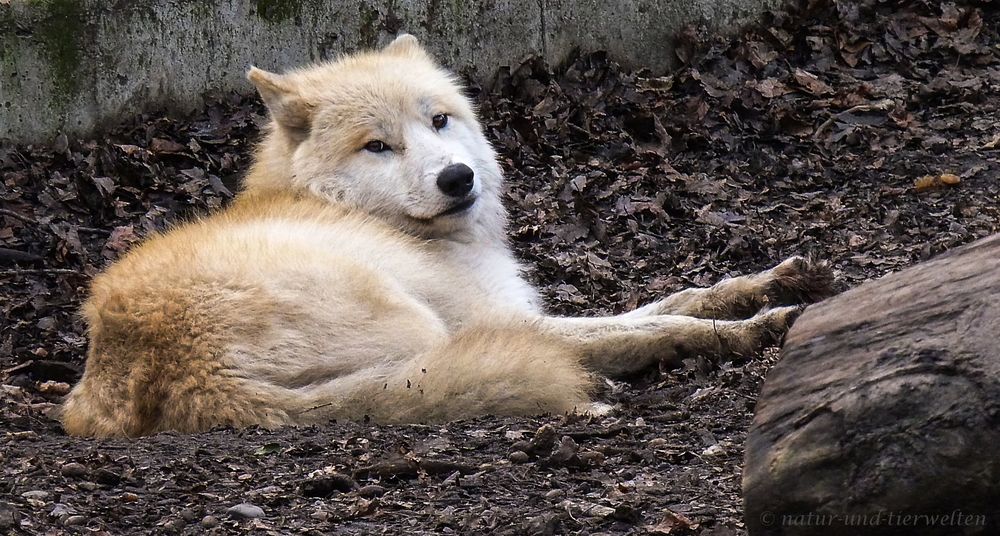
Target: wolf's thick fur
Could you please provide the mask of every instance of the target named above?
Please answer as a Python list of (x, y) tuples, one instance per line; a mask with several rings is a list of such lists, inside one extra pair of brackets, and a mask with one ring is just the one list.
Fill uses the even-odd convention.
[[(381, 51), (360, 54), (282, 75), (252, 69), (249, 75), (268, 105), (273, 120), (240, 196), (229, 209), (148, 240), (95, 279), (84, 312), (92, 338), (85, 372), (63, 407), (63, 422), (69, 434), (95, 436), (136, 436), (166, 430), (194, 432), (221, 425), (271, 427), (370, 417), (383, 422), (441, 421), (486, 414), (520, 415), (590, 410), (595, 374), (623, 375), (689, 354), (750, 354), (779, 339), (801, 308), (768, 306), (809, 302), (829, 290), (830, 274), (826, 267), (796, 257), (760, 274), (727, 280), (709, 289), (690, 289), (616, 318), (563, 318), (543, 315), (535, 290), (524, 279), (505, 241), (506, 214), (500, 202), (502, 175), (471, 107), (449, 75), (437, 67), (411, 36), (403, 36)], [(474, 183), (459, 197), (441, 192), (441, 170), (462, 163), (474, 172)]]

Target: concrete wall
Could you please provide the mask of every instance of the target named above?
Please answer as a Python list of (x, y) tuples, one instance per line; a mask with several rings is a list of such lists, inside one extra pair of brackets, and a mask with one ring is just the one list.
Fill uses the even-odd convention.
[(587, 50), (606, 49), (622, 63), (662, 69), (672, 63), (671, 37), (684, 25), (698, 22), (725, 31), (748, 21), (778, 0), (455, 0), (5, 0), (0, 0), (0, 141), (26, 143), (50, 140), (59, 132), (83, 136), (138, 112), (166, 107), (183, 111), (199, 106), (203, 95), (224, 91), (251, 91), (243, 73), (250, 64), (274, 71), (389, 41), (398, 31), (413, 33), (449, 67), (487, 83), (499, 66), (516, 64), (530, 54), (541, 54), (552, 62), (562, 61), (575, 47)]

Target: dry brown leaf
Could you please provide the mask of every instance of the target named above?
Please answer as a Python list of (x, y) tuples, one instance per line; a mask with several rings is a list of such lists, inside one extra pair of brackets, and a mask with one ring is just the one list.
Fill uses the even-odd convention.
[(797, 68), (793, 74), (796, 81), (801, 87), (809, 93), (816, 96), (827, 95), (834, 93), (833, 88), (823, 81), (817, 76), (804, 70)]
[(930, 190), (937, 187), (937, 178), (933, 175), (925, 175), (914, 181), (913, 182), (913, 187), (919, 192)]
[(937, 178), (932, 175), (924, 175), (914, 181), (914, 187), (917, 192), (924, 191), (935, 188), (937, 185)]
[(959, 184), (962, 181), (958, 175), (950, 173), (944, 173), (939, 176), (939, 181), (943, 184), (951, 186)]
[(169, 154), (174, 153), (180, 153), (186, 150), (186, 146), (169, 139), (155, 138), (150, 142), (150, 150), (155, 153), (165, 153)]
[(114, 228), (111, 233), (105, 244), (102, 252), (105, 258), (112, 259), (117, 258), (118, 255), (126, 251), (141, 239), (136, 233), (132, 225), (120, 226)]
[(760, 94), (766, 98), (775, 98), (786, 94), (792, 91), (788, 86), (774, 78), (770, 78), (760, 81), (755, 84), (751, 81), (750, 83)]
[(679, 534), (689, 529), (696, 529), (698, 525), (685, 516), (671, 511), (667, 510), (662, 520), (656, 525), (648, 527), (648, 534), (660, 536), (675, 534)]
[(915, 180), (914, 185), (915, 190), (919, 192), (929, 190), (943, 186), (954, 186), (960, 183), (961, 179), (958, 175), (950, 173), (944, 173), (939, 175), (925, 175)]
[(993, 149), (1000, 145), (1000, 133), (996, 133), (990, 141), (981, 146), (981, 149)]

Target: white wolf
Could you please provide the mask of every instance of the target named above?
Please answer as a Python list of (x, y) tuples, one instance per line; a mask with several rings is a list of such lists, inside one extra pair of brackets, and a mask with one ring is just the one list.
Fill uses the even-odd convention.
[(764, 273), (726, 280), (711, 288), (687, 290), (619, 317), (565, 318), (544, 315), (537, 293), (520, 275), (521, 270), (506, 243), (501, 171), (471, 107), (451, 75), (439, 68), (411, 35), (403, 35), (383, 49), (279, 75), (252, 68), (249, 73), (273, 117), (241, 194), (229, 209), (148, 240), (95, 279), (84, 310), (91, 340), (85, 374), (66, 401), (62, 418), (68, 432), (79, 435), (134, 436), (166, 430), (196, 432), (220, 425), (271, 427), (367, 417), (384, 422), (440, 421), (489, 414), (517, 415), (591, 410), (595, 374), (619, 376), (690, 354), (750, 354), (779, 339), (801, 308), (771, 306), (809, 302), (827, 292), (832, 277), (826, 266), (795, 257)]

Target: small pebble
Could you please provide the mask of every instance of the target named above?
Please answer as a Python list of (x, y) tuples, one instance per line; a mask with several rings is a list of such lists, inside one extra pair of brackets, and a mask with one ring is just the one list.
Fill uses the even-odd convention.
[(549, 453), (555, 445), (558, 440), (558, 436), (554, 428), (550, 424), (545, 424), (536, 431), (534, 436), (529, 443), (528, 449), (520, 449), (527, 452), (544, 453)]
[(169, 531), (179, 532), (183, 530), (187, 526), (187, 522), (183, 519), (177, 518), (172, 518), (162, 523), (162, 526)]
[(531, 444), (526, 440), (520, 440), (513, 443), (510, 447), (512, 451), (519, 451), (526, 452), (531, 449)]
[(529, 455), (525, 452), (520, 450), (515, 450), (514, 452), (510, 453), (508, 457), (511, 462), (516, 464), (520, 464), (527, 463), (530, 459)]
[(121, 475), (111, 470), (104, 468), (96, 470), (93, 475), (93, 480), (98, 483), (108, 485), (118, 485), (121, 481)]
[(667, 440), (663, 438), (655, 438), (651, 440), (646, 444), (651, 448), (660, 448), (668, 444)]
[(610, 507), (585, 501), (578, 501), (563, 500), (557, 506), (573, 515), (581, 515), (587, 517), (595, 517), (604, 518), (610, 516), (615, 513), (615, 509)]
[(701, 456), (706, 457), (717, 457), (726, 454), (726, 449), (717, 444), (708, 447), (702, 451)]
[(55, 518), (65, 518), (76, 513), (74, 511), (66, 505), (61, 503), (57, 503), (50, 512), (48, 516)]
[(88, 520), (87, 516), (79, 515), (71, 515), (64, 520), (63, 523), (64, 526), (77, 526), (86, 524)]
[(549, 499), (557, 498), (561, 497), (566, 494), (563, 490), (559, 489), (553, 489), (545, 494), (545, 497)]
[(605, 456), (602, 452), (588, 450), (583, 452), (579, 455), (580, 459), (585, 463), (591, 465), (601, 465), (605, 460)]
[(377, 485), (367, 485), (358, 489), (358, 494), (363, 497), (377, 497), (382, 495), (387, 491), (384, 487)]
[(569, 436), (563, 436), (556, 451), (552, 453), (549, 459), (552, 463), (563, 465), (576, 465), (580, 462), (577, 454), (580, 449), (578, 444)]
[(559, 524), (559, 516), (550, 513), (528, 518), (523, 527), (526, 534), (537, 536), (551, 536), (555, 534)]
[(304, 496), (311, 497), (328, 497), (337, 492), (342, 493), (346, 493), (358, 488), (358, 485), (354, 479), (349, 476), (341, 474), (330, 474), (309, 479), (305, 481), (300, 485), (299, 490)]
[(226, 513), (235, 518), (246, 519), (250, 519), (263, 517), (265, 514), (262, 508), (249, 503), (241, 503), (227, 509)]
[(76, 478), (85, 476), (89, 470), (82, 464), (74, 462), (63, 464), (61, 468), (61, 473), (63, 476)]
[(50, 496), (48, 492), (41, 490), (31, 490), (33, 491), (28, 491), (21, 494), (21, 498), (28, 499), (43, 500)]
[(200, 524), (205, 528), (213, 528), (219, 525), (220, 521), (217, 517), (211, 515), (207, 515), (201, 520)]
[(5, 391), (11, 394), (11, 390), (15, 389), (23, 391), (24, 388), (32, 387), (34, 385), (34, 381), (29, 374), (15, 374), (4, 381), (7, 383), (1, 387)]
[(70, 392), (71, 387), (67, 382), (45, 381), (39, 384), (37, 388), (38, 391), (43, 394), (58, 396), (64, 396)]

